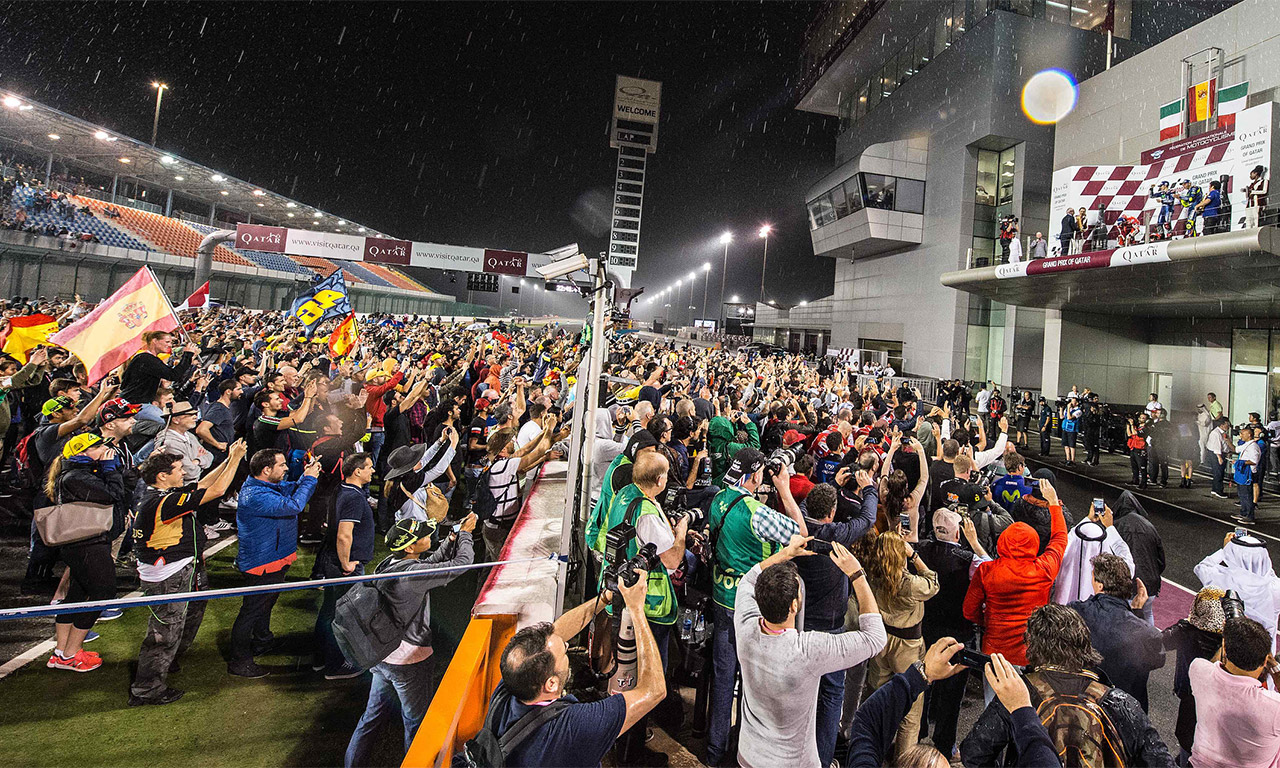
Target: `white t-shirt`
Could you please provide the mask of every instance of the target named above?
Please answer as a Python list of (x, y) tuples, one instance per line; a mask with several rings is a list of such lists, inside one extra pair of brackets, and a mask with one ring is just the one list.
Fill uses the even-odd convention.
[(1162, 404), (1158, 401), (1152, 401), (1146, 404), (1144, 408), (1145, 412), (1151, 417), (1158, 415), (1159, 411), (1163, 409)]
[(1239, 459), (1244, 461), (1251, 462), (1255, 467), (1261, 462), (1261, 449), (1256, 439), (1239, 445)]
[(519, 449), (532, 442), (539, 437), (542, 431), (542, 427), (537, 421), (530, 419), (520, 428), (514, 441), (516, 448)]
[(170, 563), (165, 562), (163, 557), (159, 558), (155, 564), (149, 564), (139, 561), (137, 567), (140, 581), (151, 583), (163, 582), (193, 562), (194, 556), (188, 556)]
[(636, 534), (641, 546), (648, 543), (655, 544), (656, 553), (660, 555), (674, 546), (675, 538), (669, 522), (664, 514), (639, 516), (636, 522)]
[(983, 389), (978, 392), (975, 397), (976, 405), (978, 413), (987, 413), (989, 408), (989, 401), (991, 396), (988, 390)]

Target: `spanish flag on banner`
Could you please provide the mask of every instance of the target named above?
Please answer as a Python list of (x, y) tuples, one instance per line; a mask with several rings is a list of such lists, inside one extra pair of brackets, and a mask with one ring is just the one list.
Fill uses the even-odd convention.
[(89, 383), (94, 383), (127, 360), (142, 346), (141, 336), (148, 331), (174, 331), (180, 324), (161, 285), (149, 268), (143, 267), (124, 285), (85, 317), (49, 338), (51, 343), (64, 347), (79, 357), (88, 370)]
[(1188, 93), (1188, 105), (1189, 109), (1188, 120), (1192, 123), (1208, 120), (1216, 94), (1216, 77), (1208, 80), (1190, 87)]
[(355, 315), (352, 311), (328, 336), (328, 344), (330, 352), (335, 359), (345, 357), (351, 353), (357, 346), (359, 342), (359, 338)]
[(25, 365), (29, 351), (38, 345), (45, 344), (50, 334), (59, 330), (56, 318), (43, 314), (9, 317), (9, 331), (3, 338), (3, 352)]

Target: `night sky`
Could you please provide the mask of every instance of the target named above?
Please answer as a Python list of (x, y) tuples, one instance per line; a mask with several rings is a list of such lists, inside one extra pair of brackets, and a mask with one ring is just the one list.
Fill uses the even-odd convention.
[(803, 208), (803, 192), (833, 164), (835, 120), (793, 110), (789, 89), (799, 75), (800, 45), (818, 6), (810, 3), (216, 3), (0, 3), (0, 86), (144, 141), (150, 134), (156, 78), (173, 86), (164, 97), (158, 147), (402, 238), (540, 252), (576, 240), (588, 253), (605, 249), (616, 153), (606, 145), (615, 73), (663, 81), (659, 150), (650, 165), (637, 284), (658, 290), (708, 260), (712, 262), (710, 301), (717, 301), (723, 230), (733, 230), (726, 295), (758, 296), (761, 258), (760, 224), (771, 222), (769, 294), (789, 304), (830, 293), (833, 262), (813, 256)]

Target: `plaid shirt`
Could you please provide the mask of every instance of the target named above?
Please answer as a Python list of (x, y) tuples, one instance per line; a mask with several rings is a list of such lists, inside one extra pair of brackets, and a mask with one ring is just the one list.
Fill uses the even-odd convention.
[(789, 517), (772, 509), (764, 504), (760, 504), (752, 509), (751, 526), (754, 533), (762, 539), (784, 545), (788, 544), (791, 536), (800, 534), (799, 524)]

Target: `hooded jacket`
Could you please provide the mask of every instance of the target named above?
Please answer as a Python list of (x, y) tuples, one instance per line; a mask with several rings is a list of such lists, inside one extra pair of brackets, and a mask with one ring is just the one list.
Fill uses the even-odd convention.
[(1106, 593), (1094, 595), (1086, 600), (1071, 603), (1070, 607), (1081, 615), (1089, 629), (1093, 647), (1103, 656), (1100, 667), (1114, 685), (1136, 699), (1145, 712), (1148, 708), (1148, 680), (1150, 672), (1164, 666), (1165, 660), (1161, 631), (1150, 625), (1133, 611), (1126, 600)]
[(748, 421), (743, 427), (747, 435), (747, 443), (736, 442), (736, 428), (730, 420), (721, 416), (711, 418), (708, 427), (708, 447), (712, 460), (713, 484), (723, 487), (723, 477), (730, 463), (739, 450), (745, 447), (760, 448), (759, 430), (753, 422)]
[(1166, 566), (1164, 547), (1158, 531), (1148, 518), (1138, 499), (1129, 491), (1123, 491), (1113, 511), (1114, 526), (1131, 551), (1136, 578), (1141, 579), (1152, 599), (1159, 595), (1162, 583), (1162, 574)]
[(980, 565), (970, 582), (963, 608), (965, 618), (984, 627), (982, 651), (987, 654), (998, 652), (1004, 654), (1012, 664), (1026, 665), (1024, 634), (1028, 618), (1035, 609), (1048, 603), (1052, 586), (1060, 568), (1067, 541), (1067, 533), (1061, 506), (1050, 506), (1051, 531), (1048, 545), (1043, 554), (1037, 554), (1040, 541), (1034, 529), (1025, 523), (1015, 522), (1000, 535), (997, 544), (998, 559)]

